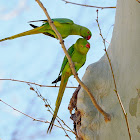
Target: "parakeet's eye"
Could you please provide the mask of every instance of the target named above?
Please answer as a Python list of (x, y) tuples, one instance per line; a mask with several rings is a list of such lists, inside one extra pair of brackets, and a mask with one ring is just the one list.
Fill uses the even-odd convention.
[(90, 34), (89, 30), (87, 33)]
[(80, 46), (83, 47), (83, 45)]

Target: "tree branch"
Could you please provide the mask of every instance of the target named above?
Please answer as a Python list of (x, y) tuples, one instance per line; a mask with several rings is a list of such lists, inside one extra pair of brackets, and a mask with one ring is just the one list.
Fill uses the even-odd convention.
[(105, 49), (104, 50), (108, 60), (112, 75), (115, 89), (114, 90), (116, 94), (120, 105), (124, 115), (127, 127), (129, 136), (129, 139), (131, 140), (131, 135), (128, 121), (127, 117), (127, 113), (126, 113), (122, 102), (119, 94), (117, 90), (117, 87), (115, 77), (112, 66), (111, 61), (107, 52), (106, 48), (105, 39), (102, 34), (98, 19), (98, 10), (96, 10), (97, 14), (97, 18), (96, 21), (99, 29), (100, 35), (103, 41)]
[(57, 30), (50, 17), (46, 9), (40, 1), (41, 0), (34, 0), (37, 2), (44, 12), (48, 19), (49, 24), (52, 28), (53, 30), (56, 34), (59, 40), (63, 50), (67, 58), (71, 69), (74, 76), (83, 89), (88, 93), (89, 97), (90, 97), (93, 104), (102, 115), (103, 115), (106, 122), (111, 120), (111, 119), (110, 115), (103, 110), (97, 103), (95, 99), (90, 91), (87, 87), (79, 78), (77, 73), (75, 69), (74, 62), (73, 64), (72, 60), (65, 47), (64, 42), (60, 34)]
[[(44, 123), (51, 123), (49, 121), (39, 120), (41, 119), (36, 119), (30, 116), (15, 108), (10, 105), (2, 100), (1, 98), (0, 101), (1, 102), (6, 105), (13, 109), (13, 110), (18, 112), (23, 115), (33, 120), (34, 121), (36, 121)], [(64, 129), (67, 131), (74, 133), (71, 131), (71, 130), (63, 128)], [(57, 128), (62, 128), (62, 127), (54, 124), (54, 126), (59, 127)]]
[[(48, 110), (53, 116), (54, 111), (48, 102), (47, 99), (46, 99), (41, 94), (38, 89), (36, 88), (36, 91), (35, 88), (31, 86), (30, 84), (28, 84), (30, 86), (30, 89), (36, 93), (38, 97), (45, 103), (45, 107), (48, 107)], [(62, 126), (62, 124), (60, 123), (60, 121), (65, 125), (72, 133), (75, 134), (76, 137), (78, 137), (77, 134), (58, 115), (56, 119), (60, 125), (62, 129), (64, 130), (65, 133), (66, 133), (66, 136), (70, 138), (66, 132), (64, 127)], [(58, 119), (60, 119), (58, 120)], [(59, 120), (61, 120), (59, 121)]]
[[(12, 79), (0, 79), (0, 81), (14, 81), (23, 83), (35, 85), (41, 87), (55, 87), (59, 88), (61, 86), (51, 86), (43, 85), (32, 82), (20, 80)], [(67, 88), (78, 88), (76, 87), (68, 87), (70, 86), (66, 87)]]
[(63, 1), (67, 4), (68, 3), (81, 6), (88, 7), (97, 8), (104, 9), (113, 8), (117, 8), (115, 7), (101, 7), (89, 5), (81, 4), (72, 2), (65, 0), (61, 0)]

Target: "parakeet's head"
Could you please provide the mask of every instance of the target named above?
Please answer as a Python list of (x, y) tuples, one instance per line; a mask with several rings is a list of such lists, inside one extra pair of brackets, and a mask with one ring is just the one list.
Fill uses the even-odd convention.
[(76, 42), (74, 46), (75, 49), (82, 54), (87, 54), (87, 53), (90, 48), (90, 44), (87, 40), (83, 38), (79, 38)]
[(91, 31), (87, 28), (85, 27), (81, 27), (80, 31), (80, 35), (87, 40), (89, 40), (90, 39), (92, 35)]

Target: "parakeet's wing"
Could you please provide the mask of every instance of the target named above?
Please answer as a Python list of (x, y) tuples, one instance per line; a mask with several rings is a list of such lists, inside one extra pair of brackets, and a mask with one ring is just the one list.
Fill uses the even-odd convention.
[[(61, 24), (66, 24), (64, 25), (68, 24), (67, 25), (73, 24), (75, 23), (71, 20), (66, 18), (56, 18), (51, 20), (53, 21), (55, 26), (58, 27), (62, 27), (63, 25)], [(48, 28), (47, 30), (49, 31), (50, 30), (52, 32), (53, 32), (53, 33), (52, 33), (48, 32), (47, 32), (42, 33), (51, 37), (56, 38), (54, 35), (54, 33), (55, 32), (51, 30), (53, 29), (49, 28), (51, 29)], [(48, 20), (37, 20), (35, 21), (29, 21), (32, 22), (43, 22), (42, 27), (43, 25), (46, 26), (46, 25), (49, 26)], [(37, 28), (38, 26), (31, 24), (29, 25), (33, 27), (33, 28)]]
[(59, 75), (57, 79), (52, 82), (52, 84), (56, 83), (60, 81), (61, 81), (61, 75)]
[[(65, 56), (63, 60), (63, 61), (59, 74), (57, 79), (52, 82), (52, 84), (56, 83), (60, 81), (61, 81), (61, 77), (62, 71), (63, 71), (65, 67), (68, 62), (68, 60), (66, 56)], [(72, 45), (68, 50), (69, 56), (70, 54), (71, 58), (74, 52), (74, 45)]]
[[(61, 74), (63, 70), (68, 62), (68, 60), (66, 56), (65, 56), (63, 60), (63, 61), (60, 72)], [(74, 52), (74, 45), (72, 45), (68, 50), (68, 54), (69, 54), (71, 58)]]
[[(42, 33), (51, 37), (56, 38), (51, 34), (46, 32)], [(29, 24), (31, 27), (35, 28), (39, 27), (38, 26), (31, 24)]]
[[(67, 24), (73, 24), (75, 23), (71, 20), (66, 18), (55, 18), (51, 20), (56, 23)], [(28, 21), (31, 22), (39, 22), (48, 23), (48, 20), (38, 20), (34, 21)]]

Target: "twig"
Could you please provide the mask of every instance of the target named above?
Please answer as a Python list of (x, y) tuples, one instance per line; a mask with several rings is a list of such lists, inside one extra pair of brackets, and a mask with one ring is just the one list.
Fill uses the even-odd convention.
[[(36, 90), (30, 85), (29, 85), (31, 90), (32, 90), (36, 93), (38, 97), (44, 101), (46, 107), (48, 107), (52, 109), (53, 113), (54, 112), (50, 105), (49, 105), (47, 101), (41, 94), (38, 89)], [(60, 122), (57, 118), (59, 118), (58, 115), (56, 119), (65, 133), (66, 135), (64, 136), (66, 136), (71, 140), (72, 140), (69, 136), (64, 128)], [(47, 110), (52, 114), (53, 114), (51, 111), (51, 110)], [(72, 130), (71, 132), (73, 132), (75, 134)]]
[[(61, 86), (51, 86), (43, 85), (32, 82), (25, 81), (21, 80), (11, 79), (0, 79), (1, 80), (5, 81), (4, 80), (10, 81), (14, 81), (28, 84), (32, 84), (40, 87), (55, 87), (59, 88)], [(78, 88), (76, 87), (65, 87), (68, 88)]]
[[(30, 86), (30, 90), (33, 90), (37, 95), (45, 103), (45, 107), (49, 107), (49, 110), (48, 110), (53, 115), (53, 113), (52, 112), (54, 112), (51, 106), (49, 105), (49, 103), (48, 103), (47, 99), (45, 99), (41, 94), (38, 89), (36, 90), (34, 89), (34, 87), (31, 86), (30, 84), (28, 84)], [(61, 125), (61, 123), (59, 122), (59, 120), (61, 120), (62, 123), (65, 125), (70, 131), (71, 132), (76, 135), (77, 138), (77, 134), (62, 120), (57, 116), (56, 120), (58, 121), (59, 124), (61, 125), (61, 128), (65, 131), (64, 127)], [(69, 135), (65, 132), (67, 137)], [(57, 118), (59, 118), (57, 119)], [(51, 110), (50, 110), (51, 109)], [(58, 120), (59, 119), (59, 120)]]
[(98, 19), (98, 10), (96, 10), (97, 14), (97, 17), (96, 21), (99, 29), (100, 35), (103, 40), (104, 45), (105, 49), (104, 50), (106, 54), (110, 67), (113, 79), (115, 89), (114, 90), (116, 94), (120, 105), (122, 110), (125, 117), (125, 119), (128, 131), (129, 137), (130, 140), (131, 140), (131, 135), (128, 121), (127, 117), (127, 113), (126, 113), (123, 105), (119, 94), (117, 90), (117, 87), (115, 78), (112, 66), (111, 61), (107, 52), (106, 47), (105, 40), (102, 34)]
[[(74, 133), (77, 138), (77, 134), (73, 131), (72, 131), (70, 127), (68, 127), (68, 124), (67, 126), (63, 120), (62, 121), (57, 115), (56, 121), (57, 119), (57, 123), (58, 122), (65, 133), (66, 135), (65, 136), (69, 138), (71, 140), (72, 140), (67, 133), (65, 129), (60, 122), (61, 121), (62, 123), (66, 125), (69, 129), (69, 131), (73, 133), (73, 135)], [(52, 115), (54, 114), (49, 110)], [(54, 112), (54, 111), (53, 110), (53, 112)], [(59, 120), (60, 120), (60, 121), (59, 121)]]
[[(45, 121), (38, 119), (36, 119), (28, 115), (13, 107), (7, 103), (5, 102), (1, 99), (0, 98), (0, 102), (1, 102), (13, 109), (15, 111), (20, 112), (18, 113), (22, 114), (27, 117), (33, 120), (34, 121), (36, 121), (44, 123), (51, 123), (49, 121)], [(62, 128), (62, 127), (54, 124), (54, 126), (59, 127), (57, 128)], [(65, 130), (70, 132), (72, 131), (64, 128)]]
[(71, 69), (74, 76), (78, 82), (82, 87), (88, 94), (91, 99), (91, 100), (93, 104), (104, 117), (104, 118), (106, 122), (111, 120), (111, 119), (110, 115), (103, 110), (97, 103), (95, 99), (90, 91), (87, 87), (79, 78), (77, 73), (75, 69), (75, 67), (70, 56), (67, 51), (65, 47), (64, 42), (62, 39), (61, 35), (60, 34), (57, 30), (46, 9), (40, 1), (41, 0), (36, 0), (36, 1), (42, 9), (47, 17), (48, 19), (49, 25), (51, 26), (53, 30), (56, 34), (59, 40), (63, 50), (67, 58)]
[(61, 0), (63, 1), (67, 4), (68, 3), (81, 6), (88, 7), (97, 8), (104, 9), (113, 8), (117, 8), (115, 7), (102, 7), (89, 5), (81, 4), (72, 2), (65, 0)]
[(109, 45), (110, 43), (110, 42), (106, 40), (104, 41), (107, 42)]

